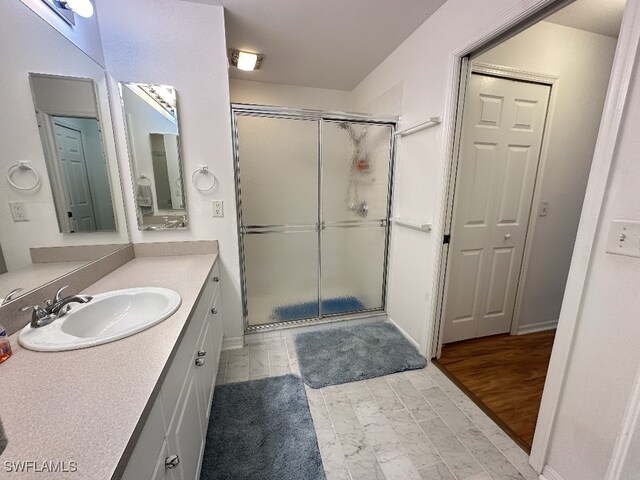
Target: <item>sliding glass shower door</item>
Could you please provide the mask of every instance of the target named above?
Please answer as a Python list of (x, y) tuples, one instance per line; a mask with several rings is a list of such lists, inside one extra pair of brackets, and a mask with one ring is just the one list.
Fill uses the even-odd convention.
[(332, 120), (316, 115), (297, 115), (291, 111), (278, 111), (233, 105), (237, 192), (238, 197), (243, 298), (245, 325), (248, 331), (288, 322), (306, 322), (332, 316), (383, 310), (392, 150), (392, 124)]
[(323, 315), (343, 314), (357, 311), (383, 309), (384, 279), (389, 198), (389, 177), (391, 161), (391, 144), (392, 126), (386, 125), (364, 124), (340, 121), (324, 121), (322, 127), (321, 213), (322, 217), (321, 246), (322, 273), (321, 284)]

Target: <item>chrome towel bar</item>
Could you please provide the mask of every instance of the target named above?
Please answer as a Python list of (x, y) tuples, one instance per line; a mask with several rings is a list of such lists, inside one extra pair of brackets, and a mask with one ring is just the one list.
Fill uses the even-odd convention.
[(441, 124), (442, 120), (442, 115), (437, 115), (439, 116), (434, 116), (430, 117), (428, 121), (419, 124), (414, 126), (394, 133), (394, 136), (397, 136), (401, 137), (406, 136), (431, 127)]

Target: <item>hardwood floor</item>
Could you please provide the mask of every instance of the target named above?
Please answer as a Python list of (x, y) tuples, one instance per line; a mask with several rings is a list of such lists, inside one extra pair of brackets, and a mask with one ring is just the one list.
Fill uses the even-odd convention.
[(441, 359), (433, 361), (460, 387), (519, 443), (529, 452), (531, 447), (543, 389), (555, 334), (555, 330), (517, 336), (506, 334), (458, 342), (443, 346)]

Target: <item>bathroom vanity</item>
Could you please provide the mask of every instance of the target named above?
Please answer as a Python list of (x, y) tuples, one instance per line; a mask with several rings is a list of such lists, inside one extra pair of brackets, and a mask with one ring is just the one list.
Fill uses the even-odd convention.
[(211, 407), (223, 336), (220, 314), (221, 310), (218, 263), (216, 262), (207, 278), (200, 297), (192, 309), (191, 318), (167, 370), (167, 374), (162, 382), (159, 394), (154, 401), (124, 472), (123, 479), (198, 479)]
[[(82, 291), (91, 295), (125, 288), (146, 287), (162, 287), (174, 290), (182, 297), (181, 306), (172, 316), (157, 325), (132, 336), (94, 347), (60, 352), (40, 352), (28, 350), (19, 345), (17, 333), (10, 337), (14, 350), (13, 356), (0, 367), (3, 389), (0, 399), (0, 413), (10, 443), (2, 456), (4, 469), (7, 462), (34, 461), (39, 467), (48, 462), (57, 462), (83, 479), (198, 479), (223, 336), (219, 269), (216, 254), (135, 258)], [(34, 470), (19, 474), (21, 478), (42, 478), (43, 473)], [(46, 478), (66, 478), (64, 473), (60, 473)]]

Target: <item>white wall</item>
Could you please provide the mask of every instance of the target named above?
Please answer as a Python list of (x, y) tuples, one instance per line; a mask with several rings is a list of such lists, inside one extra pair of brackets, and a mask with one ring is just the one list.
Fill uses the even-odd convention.
[[(548, 465), (565, 480), (603, 480), (640, 360), (640, 351), (637, 346), (640, 330), (637, 313), (640, 309), (640, 298), (637, 293), (640, 276), (640, 259), (609, 255), (604, 252), (609, 221), (614, 218), (639, 219), (640, 189), (640, 165), (637, 161), (640, 142), (637, 132), (640, 126), (640, 77), (635, 68), (633, 86), (616, 152), (614, 165), (590, 267), (557, 419), (552, 431)], [(398, 199), (395, 210), (401, 214), (415, 214), (434, 222), (434, 232), (429, 236), (417, 232), (394, 230), (390, 316), (422, 344), (432, 330), (431, 310), (436, 285), (434, 257), (441, 239), (442, 221), (438, 216), (445, 203), (445, 146), (441, 141), (441, 129), (434, 128), (401, 140), (398, 157)], [(464, 0), (449, 0), (355, 89), (356, 105), (366, 105), (400, 82), (404, 82), (403, 120), (407, 126), (422, 121), (430, 115), (445, 112), (444, 124), (450, 121), (445, 103), (450, 82), (447, 78), (451, 52), (475, 37), (476, 33), (484, 26), (527, 10), (535, 2), (517, 2), (488, 0), (476, 1), (472, 10)], [(590, 239), (577, 237), (576, 243), (587, 243)]]
[[(0, 121), (0, 127), (3, 133), (0, 137), (0, 176), (1, 180), (0, 193), (0, 240), (9, 271), (31, 263), (29, 247), (122, 243), (129, 241), (124, 212), (109, 109), (106, 79), (102, 68), (21, 3), (13, 2), (2, 2), (0, 18), (0, 44), (2, 48), (0, 63), (3, 87), (0, 91), (0, 99), (4, 109), (13, 115), (4, 115)], [(58, 225), (34, 108), (28, 76), (30, 72), (87, 78), (92, 78), (96, 83), (105, 143), (118, 226), (118, 233), (60, 234)], [(5, 178), (8, 168), (20, 160), (30, 160), (41, 176), (41, 187), (35, 191), (23, 192), (10, 187)], [(31, 221), (16, 223), (11, 220), (8, 201), (24, 201)], [(26, 184), (28, 179), (16, 179)]]
[[(579, 316), (558, 416), (552, 436), (549, 464), (565, 480), (599, 480), (605, 478), (605, 473), (620, 424), (640, 362), (640, 351), (638, 347), (640, 300), (637, 289), (640, 282), (640, 259), (613, 255), (605, 253), (605, 243), (611, 220), (622, 218), (640, 220), (640, 164), (637, 157), (640, 149), (640, 77), (636, 58), (636, 66), (622, 124), (621, 134), (618, 141), (600, 220)], [(622, 478), (638, 478), (638, 471), (635, 476)]]
[(476, 58), (476, 61), (556, 76), (560, 78), (555, 85), (555, 106), (548, 116), (544, 139), (547, 145), (545, 167), (538, 179), (541, 184), (541, 200), (549, 203), (547, 216), (537, 217), (539, 204), (533, 206), (532, 215), (536, 216), (528, 269), (526, 273), (519, 322), (519, 329), (554, 326), (559, 316), (585, 192), (613, 60), (617, 39), (546, 22), (541, 22)]
[(231, 102), (279, 106), (297, 108), (337, 111), (352, 111), (351, 95), (349, 91), (315, 88), (232, 79), (229, 82)]
[[(424, 348), (428, 347), (427, 332), (431, 332), (433, 327), (430, 318), (435, 292), (437, 266), (435, 260), (442, 233), (440, 215), (444, 204), (445, 184), (444, 179), (446, 146), (441, 141), (442, 128), (433, 128), (399, 139), (396, 160), (396, 184), (394, 198), (394, 215), (411, 219), (423, 223), (434, 222), (434, 229), (431, 234), (400, 228), (392, 228), (388, 296), (388, 312), (390, 317)], [(517, 10), (510, 0), (486, 0), (475, 2), (472, 9), (465, 0), (449, 0), (429, 18), (404, 42), (353, 90), (355, 109), (380, 113), (401, 113), (401, 129), (424, 121), (430, 116), (449, 113), (445, 108), (450, 56), (455, 47), (477, 30), (507, 10)], [(531, 2), (520, 2), (517, 9), (526, 9)], [(443, 124), (450, 120), (445, 116)]]
[[(225, 336), (239, 336), (243, 332), (241, 307), (234, 182), (231, 146), (228, 80), (223, 11), (222, 7), (174, 0), (97, 0), (106, 66), (111, 81), (112, 107), (119, 148), (119, 156), (127, 202), (126, 207), (131, 224), (131, 235), (133, 243), (219, 239), (224, 309)], [(135, 208), (123, 119), (118, 96), (117, 81), (128, 81), (163, 84), (175, 87), (178, 97), (182, 155), (185, 169), (186, 198), (190, 227), (187, 231), (140, 232), (135, 225)], [(191, 173), (201, 164), (209, 165), (219, 184), (211, 192), (199, 193), (191, 183)], [(225, 218), (211, 218), (211, 199), (224, 200)]]
[(92, 17), (88, 19), (83, 18), (76, 15), (75, 20), (75, 26), (71, 26), (58, 15), (46, 4), (41, 0), (21, 0), (27, 7), (31, 9), (45, 21), (58, 31), (99, 64), (104, 66), (104, 60), (98, 23), (98, 17), (97, 13)]

